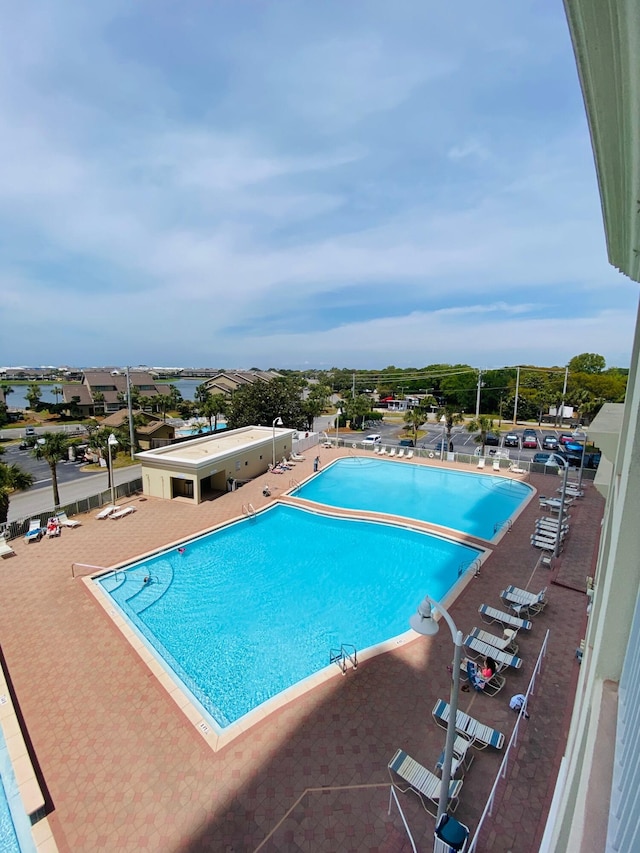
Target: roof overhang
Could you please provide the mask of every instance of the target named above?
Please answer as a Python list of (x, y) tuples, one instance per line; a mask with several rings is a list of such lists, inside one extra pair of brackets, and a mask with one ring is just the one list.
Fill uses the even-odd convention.
[(564, 0), (592, 140), (610, 263), (635, 281), (640, 281), (640, 14), (637, 0)]

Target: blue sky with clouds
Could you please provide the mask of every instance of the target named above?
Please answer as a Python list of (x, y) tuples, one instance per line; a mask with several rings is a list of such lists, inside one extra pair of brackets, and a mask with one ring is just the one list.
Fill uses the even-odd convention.
[(372, 368), (465, 362), (485, 368), (518, 363), (563, 364), (580, 351), (602, 352), (609, 365), (628, 365), (637, 305), (637, 288), (608, 265), (591, 148), (566, 22), (560, 2), (476, 2), (300, 0), (161, 0), (17, 3), (0, 0), (0, 288), (3, 302), (0, 364), (118, 364)]

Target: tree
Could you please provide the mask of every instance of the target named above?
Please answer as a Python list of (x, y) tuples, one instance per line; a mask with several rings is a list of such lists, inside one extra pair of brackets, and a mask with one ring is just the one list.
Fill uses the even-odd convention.
[[(102, 411), (104, 415), (106, 413), (105, 398), (103, 392), (97, 391), (92, 394), (94, 404), (102, 405)], [(94, 407), (94, 415), (95, 413), (95, 405)]]
[(166, 394), (157, 394), (152, 398), (154, 406), (163, 416), (163, 422), (166, 422), (166, 413), (170, 408), (172, 403), (172, 399), (170, 395)]
[(57, 432), (49, 432), (37, 441), (32, 451), (35, 458), (45, 460), (49, 466), (51, 473), (54, 501), (54, 506), (59, 507), (60, 503), (57, 479), (57, 463), (66, 457), (67, 451), (69, 444), (69, 440), (66, 434)]
[(228, 399), (225, 394), (219, 393), (212, 394), (210, 393), (205, 404), (208, 410), (203, 409), (201, 413), (209, 419), (209, 427), (211, 432), (211, 417), (214, 417), (214, 422), (213, 431), (216, 432), (219, 415), (226, 416), (228, 405)]
[(437, 415), (438, 419), (445, 418), (445, 428), (448, 448), (452, 449), (452, 442), (451, 438), (453, 426), (464, 422), (464, 415), (451, 405), (446, 405), (439, 409)]
[(306, 400), (303, 401), (303, 408), (305, 416), (307, 420), (306, 426), (309, 431), (313, 431), (315, 418), (320, 416), (328, 406), (330, 394), (330, 388), (323, 384), (319, 383), (311, 386)]
[(26, 392), (25, 396), (29, 404), (29, 408), (34, 411), (36, 410), (40, 402), (42, 394), (40, 387), (37, 383), (29, 383), (27, 392)]
[[(14, 464), (8, 465), (0, 460), (0, 523), (7, 523), (11, 495), (15, 492), (27, 489), (33, 484), (34, 480), (33, 476)], [(0, 447), (0, 455), (4, 454), (4, 448)]]
[(171, 401), (171, 410), (177, 410), (183, 398), (181, 393), (179, 389), (173, 384), (169, 384), (168, 389), (169, 387), (168, 395)]
[(54, 386), (51, 390), (56, 399), (56, 407), (58, 404), (58, 398), (63, 395), (63, 389), (59, 386)]
[(419, 427), (428, 420), (428, 412), (426, 407), (431, 399), (430, 397), (422, 400), (421, 405), (406, 411), (403, 418), (404, 422), (410, 427), (413, 433), (413, 437), (414, 445), (417, 445)]
[(605, 358), (601, 355), (594, 353), (583, 353), (573, 357), (569, 362), (568, 367), (570, 373), (580, 373), (597, 374), (601, 373), (605, 370), (606, 364)]
[(201, 383), (203, 384), (198, 385), (196, 389), (194, 394), (194, 398), (197, 403), (204, 404), (210, 393), (206, 383)]
[(467, 431), (471, 433), (477, 432), (479, 434), (475, 436), (475, 442), (481, 445), (481, 455), (484, 456), (487, 433), (494, 429), (494, 421), (486, 416), (482, 415), (477, 418), (469, 422), (466, 426)]
[(227, 417), (228, 427), (233, 428), (252, 425), (271, 426), (276, 417), (281, 417), (286, 426), (295, 429), (304, 429), (305, 417), (300, 396), (300, 382), (294, 379), (284, 378), (276, 378), (266, 382), (261, 381), (239, 387), (235, 392), (229, 406)]

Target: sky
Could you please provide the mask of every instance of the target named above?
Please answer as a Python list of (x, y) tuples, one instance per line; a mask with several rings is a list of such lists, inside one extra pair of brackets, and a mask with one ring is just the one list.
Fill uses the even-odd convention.
[(584, 351), (604, 354), (608, 366), (628, 366), (638, 303), (637, 287), (608, 264), (593, 158), (570, 38), (561, 2), (390, 0), (135, 0), (45, 0), (37, 4), (0, 0), (0, 274), (1, 312), (0, 365), (117, 365), (308, 368), (420, 367), (431, 363), (467, 363), (484, 369), (517, 364), (561, 365)]

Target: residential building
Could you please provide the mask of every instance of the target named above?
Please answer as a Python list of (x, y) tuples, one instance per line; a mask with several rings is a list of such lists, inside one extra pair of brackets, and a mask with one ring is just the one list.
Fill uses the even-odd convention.
[[(636, 324), (625, 406), (606, 406), (594, 420), (588, 434), (604, 453), (595, 482), (607, 497), (592, 599), (576, 699), (565, 752), (541, 850), (558, 852), (619, 851), (626, 853), (640, 850), (640, 810), (636, 801), (640, 783), (640, 602), (640, 465), (640, 324)], [(603, 215), (609, 262), (635, 282), (640, 281), (640, 217), (638, 207), (640, 176), (640, 16), (637, 0), (564, 0), (591, 134)]]
[[(80, 410), (82, 417), (113, 413), (119, 411), (126, 399), (127, 391), (127, 374), (116, 370), (84, 371), (82, 382), (78, 384), (62, 384), (64, 403), (73, 404)], [(158, 384), (147, 371), (132, 371), (129, 378), (132, 390), (142, 401), (149, 400), (158, 395), (166, 394), (166, 385)]]
[(210, 379), (206, 380), (205, 384), (208, 390), (212, 393), (221, 393), (229, 396), (238, 388), (244, 385), (251, 384), (258, 382), (268, 382), (275, 378), (279, 378), (282, 375), (274, 371), (260, 371), (256, 370), (244, 371), (240, 370), (238, 371), (219, 371)]

